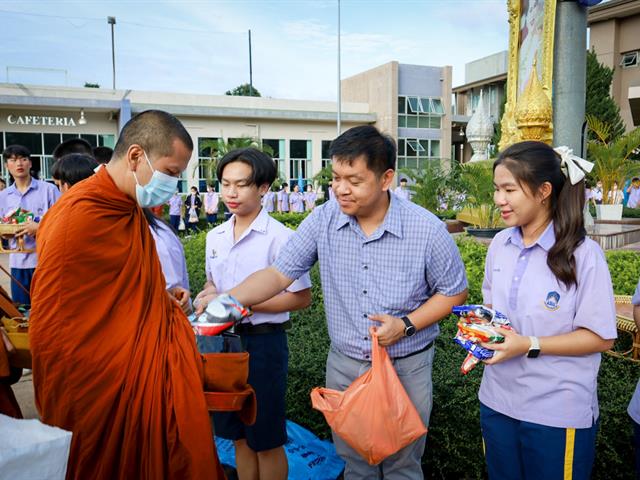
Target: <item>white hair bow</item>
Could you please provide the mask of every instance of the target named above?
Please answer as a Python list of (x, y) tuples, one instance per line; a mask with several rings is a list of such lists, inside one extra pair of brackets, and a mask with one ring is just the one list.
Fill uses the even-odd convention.
[(566, 146), (560, 146), (553, 149), (561, 156), (561, 169), (566, 178), (568, 176), (573, 186), (583, 179), (587, 173), (591, 172), (594, 166), (595, 165), (591, 162), (574, 155), (572, 149)]

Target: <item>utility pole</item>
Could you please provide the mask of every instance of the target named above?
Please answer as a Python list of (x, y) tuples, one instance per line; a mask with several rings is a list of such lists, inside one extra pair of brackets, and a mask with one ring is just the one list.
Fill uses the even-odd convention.
[(253, 96), (252, 75), (252, 54), (251, 35), (251, 31), (249, 28), (248, 32), (249, 50), (249, 76), (250, 74), (249, 90), (250, 96)]
[(338, 17), (337, 58), (337, 136), (341, 135), (341, 24), (340, 26), (341, 19), (340, 4), (340, 0), (338, 0)]
[(585, 115), (586, 75), (586, 55), (587, 13), (586, 8), (577, 2), (561, 1), (557, 3), (554, 50), (553, 91), (553, 102), (554, 146), (564, 145), (573, 149), (574, 154), (584, 157), (582, 132)]
[(115, 58), (115, 54), (114, 31), (114, 27), (116, 23), (116, 18), (112, 16), (108, 16), (107, 21), (111, 26), (111, 35), (112, 57), (112, 69), (113, 89), (116, 90), (116, 77)]

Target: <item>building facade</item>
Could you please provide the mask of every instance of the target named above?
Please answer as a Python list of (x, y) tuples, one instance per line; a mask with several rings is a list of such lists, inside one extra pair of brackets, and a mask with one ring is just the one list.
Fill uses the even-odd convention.
[[(189, 164), (180, 181), (180, 190), (185, 191), (193, 184), (203, 190), (215, 175), (214, 168), (217, 142), (247, 137), (266, 145), (276, 161), (281, 178), (293, 184), (302, 179), (304, 184), (311, 182), (314, 175), (330, 163), (329, 145), (336, 136), (337, 111), (335, 102), (330, 102), (216, 95), (198, 95), (156, 92), (48, 86), (28, 86), (21, 84), (0, 84), (0, 137), (3, 149), (10, 144), (22, 144), (30, 149), (35, 170), (42, 179), (50, 180), (53, 149), (62, 141), (77, 137), (85, 139), (93, 146), (114, 146), (120, 130), (133, 115), (149, 109), (159, 109), (172, 113), (182, 121), (194, 141), (194, 150)], [(398, 167), (419, 168), (425, 161), (450, 159), (451, 99), (451, 67), (430, 67), (399, 64), (392, 62), (342, 81), (343, 97), (341, 112), (342, 131), (357, 125), (372, 124), (395, 138), (399, 144)], [(7, 175), (1, 162), (3, 179)]]
[(465, 132), (467, 124), (477, 108), (481, 92), (485, 108), (495, 126), (500, 122), (502, 104), (505, 102), (508, 60), (508, 51), (503, 51), (465, 64), (465, 84), (452, 89), (454, 106), (452, 122), (452, 146), (453, 158), (463, 163), (468, 162), (473, 153), (467, 141)]
[(600, 62), (610, 68), (614, 69), (611, 91), (611, 96), (620, 108), (620, 114), (628, 132), (640, 124), (640, 0), (612, 0), (590, 8), (588, 12), (588, 24), (590, 28), (589, 47), (595, 51)]

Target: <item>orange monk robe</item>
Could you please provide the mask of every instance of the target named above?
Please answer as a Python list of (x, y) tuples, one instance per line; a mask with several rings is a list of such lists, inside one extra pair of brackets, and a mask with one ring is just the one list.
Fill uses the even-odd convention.
[(36, 404), (44, 422), (73, 432), (67, 479), (224, 479), (216, 454), (203, 391), (202, 365), (188, 321), (178, 305), (169, 299), (153, 239), (142, 211), (132, 199), (117, 189), (105, 168), (65, 194), (44, 217), (38, 233), (38, 266), (32, 285), (30, 336)]

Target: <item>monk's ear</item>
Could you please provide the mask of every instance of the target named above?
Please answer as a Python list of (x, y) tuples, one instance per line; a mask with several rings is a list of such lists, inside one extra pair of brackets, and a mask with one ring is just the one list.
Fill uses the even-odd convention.
[(140, 145), (136, 144), (132, 144), (128, 149), (125, 159), (128, 165), (130, 170), (135, 172), (142, 162), (145, 162), (144, 149)]

